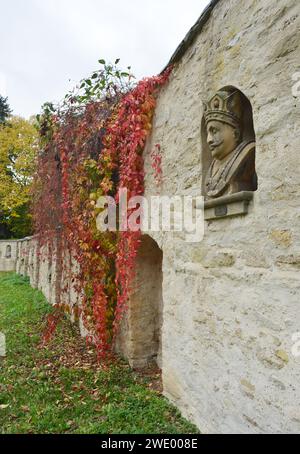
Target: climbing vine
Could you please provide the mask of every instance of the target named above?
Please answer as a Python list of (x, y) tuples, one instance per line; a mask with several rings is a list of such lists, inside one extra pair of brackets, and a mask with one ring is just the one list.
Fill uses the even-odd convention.
[[(144, 179), (143, 150), (151, 128), (158, 90), (167, 82), (171, 69), (158, 76), (149, 78), (136, 83), (128, 67), (126, 72), (118, 68), (119, 59), (112, 66), (103, 60), (99, 60), (101, 69), (82, 81), (76, 89), (67, 95), (60, 107), (47, 103), (38, 119), (40, 127), (41, 145), (33, 194), (34, 200), (33, 207), (36, 235), (40, 251), (45, 248), (56, 257), (56, 306), (58, 311), (71, 312), (74, 317), (80, 318), (89, 334), (89, 338), (96, 346), (100, 359), (109, 355), (121, 322), (132, 288), (136, 256), (140, 242), (141, 232), (122, 231), (118, 232), (102, 232), (97, 229), (96, 220), (101, 210), (96, 204), (100, 196), (114, 196), (118, 204), (119, 189), (126, 188), (128, 198), (144, 194)], [(49, 322), (45, 337), (50, 337), (59, 318), (56, 314)], [(80, 297), (78, 304), (72, 307), (68, 298), (72, 287)]]

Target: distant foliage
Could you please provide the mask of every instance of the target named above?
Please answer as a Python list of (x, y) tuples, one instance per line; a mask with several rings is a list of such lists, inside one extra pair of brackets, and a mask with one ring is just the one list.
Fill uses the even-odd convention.
[(9, 123), (0, 125), (0, 223), (8, 236), (21, 237), (25, 236), (31, 233), (31, 216), (29, 208), (31, 196), (31, 190), (38, 148), (38, 132), (34, 123), (18, 117), (10, 117)]
[(5, 124), (12, 112), (9, 106), (7, 98), (4, 98), (4, 97), (0, 95), (0, 125), (3, 124)]

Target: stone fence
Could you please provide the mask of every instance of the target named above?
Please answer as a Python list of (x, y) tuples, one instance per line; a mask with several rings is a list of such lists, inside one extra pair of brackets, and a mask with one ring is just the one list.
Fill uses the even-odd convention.
[(16, 269), (17, 248), (17, 244), (18, 244), (17, 240), (0, 240), (0, 272), (6, 272), (15, 271)]
[(56, 258), (56, 250), (55, 243), (52, 247), (49, 245), (39, 245), (36, 237), (28, 237), (17, 241), (16, 254), (16, 264), (15, 269), (17, 274), (30, 278), (30, 285), (34, 288), (40, 290), (51, 305), (57, 304), (58, 302), (72, 306), (78, 302), (78, 297), (72, 284), (71, 274), (74, 275), (75, 267), (76, 266), (67, 253), (64, 253), (63, 264), (60, 269), (59, 261)]

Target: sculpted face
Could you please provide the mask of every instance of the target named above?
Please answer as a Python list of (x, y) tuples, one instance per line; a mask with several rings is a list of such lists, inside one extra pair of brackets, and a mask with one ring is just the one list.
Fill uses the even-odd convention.
[(239, 142), (239, 131), (235, 128), (225, 123), (219, 122), (221, 121), (210, 121), (207, 125), (207, 140), (213, 159), (222, 160), (236, 148)]

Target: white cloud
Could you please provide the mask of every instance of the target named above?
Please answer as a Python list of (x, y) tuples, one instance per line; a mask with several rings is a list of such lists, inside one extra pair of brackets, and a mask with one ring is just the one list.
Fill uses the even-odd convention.
[(209, 0), (145, 0), (141, 2), (137, 0), (114, 0), (84, 0), (28, 0), (12, 0), (8, 2), (1, 0), (1, 8), (0, 52), (2, 69), (7, 78), (7, 94), (14, 113), (28, 116), (38, 111), (42, 103), (48, 100), (59, 100), (70, 87), (69, 79), (74, 83), (87, 75), (95, 68), (100, 57), (112, 61), (116, 58), (121, 58), (121, 62), (125, 67), (131, 65), (134, 73), (139, 78), (157, 73), (165, 66), (177, 46), (197, 19)]

